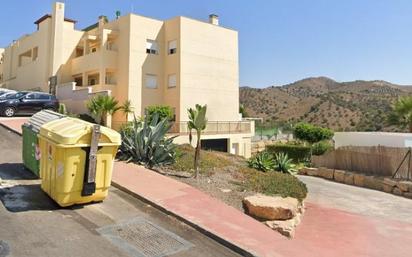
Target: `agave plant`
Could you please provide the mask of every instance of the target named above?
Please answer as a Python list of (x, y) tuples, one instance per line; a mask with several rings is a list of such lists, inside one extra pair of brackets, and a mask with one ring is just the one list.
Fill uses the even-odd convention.
[(257, 154), (248, 160), (248, 165), (251, 169), (252, 168), (265, 172), (266, 172), (274, 170), (275, 166), (275, 163), (273, 159), (272, 155), (265, 151), (264, 151)]
[(281, 152), (276, 154), (275, 155), (274, 160), (275, 164), (275, 168), (274, 169), (281, 172), (290, 174), (292, 169), (294, 166), (292, 163), (292, 159), (290, 159), (286, 153)]
[(175, 152), (175, 146), (172, 140), (176, 137), (166, 138), (166, 134), (172, 125), (165, 119), (158, 121), (159, 118), (156, 114), (149, 123), (147, 116), (142, 124), (135, 116), (130, 128), (121, 131), (122, 143), (119, 149), (119, 159), (130, 162), (134, 162), (145, 165), (150, 168), (154, 166), (169, 164), (174, 162)]

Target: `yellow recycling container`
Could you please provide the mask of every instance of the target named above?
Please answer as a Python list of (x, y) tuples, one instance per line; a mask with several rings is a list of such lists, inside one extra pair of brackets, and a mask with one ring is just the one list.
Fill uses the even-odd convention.
[(62, 207), (78, 204), (101, 201), (107, 196), (111, 181), (114, 160), (118, 147), (121, 143), (121, 139), (120, 134), (111, 129), (73, 118), (63, 118), (58, 120), (52, 121), (42, 126), (39, 133), (40, 161), (41, 188)]

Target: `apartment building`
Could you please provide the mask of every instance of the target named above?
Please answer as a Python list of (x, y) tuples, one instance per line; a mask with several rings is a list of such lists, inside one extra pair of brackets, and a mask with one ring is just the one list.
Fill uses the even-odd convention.
[[(175, 120), (171, 133), (179, 134), (176, 143), (188, 143), (187, 122), (187, 109), (198, 104), (207, 104), (208, 110), (207, 115), (209, 122), (202, 141), (202, 147), (217, 149), (248, 157), (250, 153), (251, 137), (254, 132), (254, 124), (250, 121), (243, 121), (239, 113), (238, 32), (221, 26), (217, 15), (210, 15), (208, 22), (180, 16), (163, 21), (134, 14), (118, 16), (110, 20), (105, 16), (100, 16), (95, 24), (81, 30), (76, 28), (76, 21), (65, 17), (63, 3), (54, 3), (52, 12), (35, 21), (37, 30), (16, 40), (4, 49), (0, 49), (0, 83), (2, 87), (19, 90), (39, 90), (53, 93), (72, 111), (78, 113), (86, 112), (85, 101), (97, 94), (108, 94), (113, 96), (121, 103), (130, 99), (137, 116), (143, 116), (147, 107), (153, 105), (167, 105), (173, 107)], [(128, 119), (119, 111), (112, 117), (110, 122), (115, 129)]]

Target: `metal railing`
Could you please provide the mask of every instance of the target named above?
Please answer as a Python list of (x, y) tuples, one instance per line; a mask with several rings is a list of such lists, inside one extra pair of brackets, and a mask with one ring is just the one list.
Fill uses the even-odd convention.
[[(244, 134), (251, 133), (252, 127), (250, 121), (208, 121), (206, 128), (203, 132), (203, 134)], [(189, 130), (188, 127), (187, 122), (174, 122), (169, 132), (173, 134), (189, 134)]]

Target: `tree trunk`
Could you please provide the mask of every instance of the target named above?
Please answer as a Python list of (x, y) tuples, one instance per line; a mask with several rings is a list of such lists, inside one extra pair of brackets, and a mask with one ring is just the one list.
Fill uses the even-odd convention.
[(195, 176), (193, 177), (197, 178), (198, 176), (198, 163), (200, 159), (200, 132), (197, 132), (197, 142), (195, 151), (194, 166), (195, 172)]

